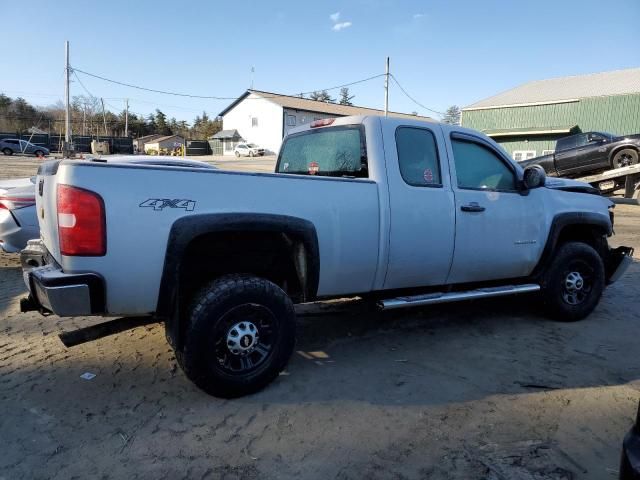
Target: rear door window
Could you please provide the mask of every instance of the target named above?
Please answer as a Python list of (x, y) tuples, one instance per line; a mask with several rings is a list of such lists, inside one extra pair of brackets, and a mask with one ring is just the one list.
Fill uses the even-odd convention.
[(569, 149), (576, 148), (577, 144), (577, 135), (576, 135), (568, 137), (562, 138), (557, 141), (556, 150), (556, 151), (560, 151)]
[(438, 154), (435, 137), (431, 131), (423, 128), (405, 127), (399, 127), (396, 131), (396, 144), (400, 171), (403, 178), (406, 183), (413, 186), (442, 186)]
[(276, 169), (277, 173), (346, 177), (368, 177), (367, 170), (366, 148), (364, 140), (364, 130), (361, 125), (345, 126), (328, 127), (309, 130), (287, 137), (282, 146)]

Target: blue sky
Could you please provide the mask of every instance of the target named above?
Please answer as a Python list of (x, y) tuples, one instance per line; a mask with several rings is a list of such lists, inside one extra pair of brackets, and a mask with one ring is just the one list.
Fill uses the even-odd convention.
[[(224, 97), (238, 97), (251, 83), (250, 67), (255, 67), (254, 88), (288, 94), (334, 86), (383, 73), (385, 56), (391, 56), (391, 70), (407, 91), (422, 104), (439, 112), (454, 104), (462, 106), (531, 80), (640, 66), (640, 0), (531, 0), (527, 1), (465, 0), (405, 1), (401, 0), (303, 1), (132, 1), (2, 1), (3, 23), (0, 36), (5, 58), (0, 76), (0, 91), (13, 97), (21, 96), (38, 105), (52, 104), (63, 95), (64, 40), (71, 41), (71, 64), (80, 69), (117, 80), (163, 90)], [(78, 74), (86, 88), (95, 96), (104, 97), (113, 110), (122, 106), (124, 98), (130, 98), (130, 110), (146, 114), (158, 107), (170, 116), (189, 121), (203, 109), (214, 116), (230, 102), (223, 100), (188, 99), (132, 90)], [(383, 82), (381, 78), (351, 87), (355, 104), (377, 108), (383, 107)], [(390, 110), (430, 115), (391, 85)], [(71, 86), (73, 95), (86, 93), (76, 81)]]

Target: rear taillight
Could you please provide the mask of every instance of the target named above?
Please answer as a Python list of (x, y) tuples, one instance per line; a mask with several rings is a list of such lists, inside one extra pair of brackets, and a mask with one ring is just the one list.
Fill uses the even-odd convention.
[(101, 197), (96, 193), (79, 188), (66, 185), (57, 185), (57, 208), (59, 237), (61, 254), (67, 256), (102, 256), (106, 254), (106, 224), (104, 203)]
[(0, 209), (14, 210), (31, 206), (35, 204), (35, 197), (13, 197), (8, 195), (6, 196), (0, 196)]

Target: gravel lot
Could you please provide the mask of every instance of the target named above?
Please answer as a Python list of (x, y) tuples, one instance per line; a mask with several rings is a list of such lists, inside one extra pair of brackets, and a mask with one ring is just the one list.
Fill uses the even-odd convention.
[[(637, 354), (640, 323), (640, 265), (636, 261), (621, 281), (608, 289), (595, 313), (584, 321), (570, 325), (548, 321), (537, 312), (535, 298), (519, 297), (440, 306), (391, 314), (370, 314), (355, 301), (301, 307), (298, 350), (283, 376), (261, 393), (229, 402), (209, 397), (184, 378), (166, 341), (162, 325), (150, 325), (66, 350), (56, 334), (98, 322), (87, 318), (64, 319), (19, 313), (16, 304), (23, 291), (18, 257), (0, 253), (0, 479), (38, 478), (208, 478), (213, 479), (326, 478), (524, 479), (616, 479), (622, 437), (632, 423), (640, 394), (640, 359)], [(618, 205), (614, 243), (632, 245), (639, 251), (640, 206)], [(33, 175), (38, 161), (30, 158), (1, 158), (1, 177)], [(272, 169), (273, 159), (216, 160), (222, 168)], [(97, 375), (90, 381), (79, 376), (87, 371)]]

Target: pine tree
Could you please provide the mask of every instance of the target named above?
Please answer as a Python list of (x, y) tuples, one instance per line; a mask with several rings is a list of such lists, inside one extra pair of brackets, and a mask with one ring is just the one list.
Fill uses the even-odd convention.
[(356, 96), (354, 95), (349, 95), (349, 91), (348, 87), (345, 87), (340, 89), (340, 98), (338, 103), (342, 105), (352, 106), (354, 104), (350, 101)]
[(335, 103), (335, 99), (334, 99), (330, 96), (326, 90), (321, 90), (323, 91), (316, 91), (312, 92), (309, 96), (309, 99), (317, 101), (319, 101), (327, 103)]
[(457, 104), (449, 107), (446, 111), (443, 117), (441, 122), (454, 125), (460, 125), (461, 117), (461, 111)]

